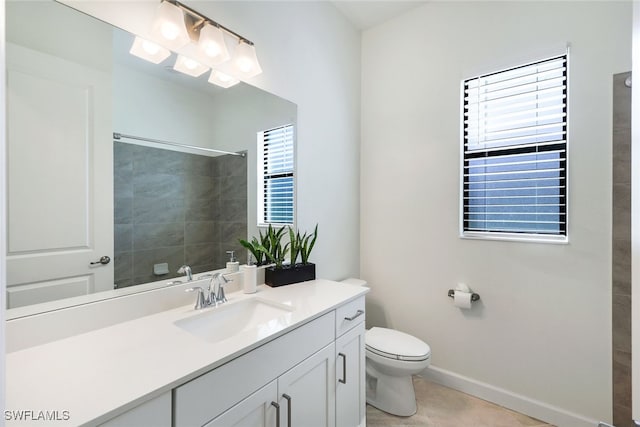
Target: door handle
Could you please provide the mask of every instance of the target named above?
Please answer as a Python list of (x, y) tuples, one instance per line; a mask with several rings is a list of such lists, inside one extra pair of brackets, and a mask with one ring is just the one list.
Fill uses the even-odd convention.
[(283, 398), (287, 400), (288, 405), (287, 410), (287, 418), (288, 416), (287, 423), (287, 427), (291, 427), (291, 422), (292, 408), (292, 399), (289, 395), (285, 394), (282, 394)]
[(347, 371), (346, 359), (346, 355), (343, 353), (339, 353), (338, 356), (342, 357), (343, 361), (342, 366), (343, 364), (343, 378), (338, 380), (340, 383), (345, 384), (346, 384), (347, 374), (346, 369)]
[(358, 317), (364, 314), (364, 311), (359, 309), (360, 310), (357, 310), (356, 314), (352, 316), (348, 317), (344, 317), (345, 320), (352, 321)]
[(271, 404), (273, 406), (276, 408), (276, 427), (280, 427), (280, 405), (277, 403), (272, 401)]
[(95, 265), (99, 264), (106, 265), (110, 263), (111, 259), (109, 256), (102, 256), (98, 261), (90, 262), (90, 265)]

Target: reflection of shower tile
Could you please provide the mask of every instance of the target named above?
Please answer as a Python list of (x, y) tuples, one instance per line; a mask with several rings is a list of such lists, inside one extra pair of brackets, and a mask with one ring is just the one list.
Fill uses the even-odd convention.
[(185, 214), (186, 208), (184, 200), (180, 198), (174, 199), (160, 199), (144, 197), (137, 197), (134, 199), (133, 212), (133, 219), (135, 224), (152, 223), (160, 223), (183, 222), (185, 218)]
[(159, 174), (148, 174), (135, 176), (133, 180), (133, 187), (134, 197), (172, 198), (175, 199), (182, 198), (184, 193), (184, 181), (182, 175)]
[(222, 171), (222, 157), (219, 156), (217, 157), (212, 158), (211, 165), (211, 176), (214, 177), (218, 177), (221, 175)]
[(116, 197), (114, 200), (114, 224), (129, 224), (133, 223), (133, 197)]
[(157, 276), (153, 276), (153, 268), (154, 264), (163, 263), (168, 263), (170, 272), (173, 273), (177, 271), (180, 266), (184, 264), (184, 246), (174, 246), (172, 247), (165, 247), (146, 250), (134, 251), (133, 257), (134, 267), (134, 277), (139, 277), (143, 276), (152, 278), (153, 277), (157, 277), (154, 279), (145, 280), (147, 281), (158, 280)]
[(205, 244), (185, 245), (185, 260), (187, 265), (208, 265), (213, 266), (214, 260), (214, 247), (215, 245), (211, 243)]
[(247, 196), (247, 182), (246, 175), (242, 176), (230, 177), (228, 176), (219, 178), (219, 184), (220, 188), (219, 193), (220, 197), (226, 200), (246, 200)]
[(216, 203), (212, 200), (204, 200), (190, 199), (185, 201), (185, 205), (186, 209), (185, 214), (185, 221), (207, 221), (215, 219)]
[(247, 237), (247, 225), (246, 221), (242, 222), (220, 222), (220, 242), (229, 242), (233, 241), (237, 242), (239, 238), (246, 239)]
[(133, 168), (133, 159), (135, 146), (126, 143), (116, 142), (114, 140), (113, 147), (114, 151), (113, 154), (114, 172), (117, 173), (121, 171), (127, 171), (132, 172)]
[(247, 168), (247, 162), (246, 157), (227, 155), (221, 157), (225, 159), (221, 164), (221, 172), (220, 170), (222, 176), (246, 176)]
[(185, 158), (184, 167), (184, 173), (187, 175), (196, 175), (212, 177), (212, 169), (211, 165), (212, 161), (212, 157), (201, 155), (187, 154)]
[(184, 170), (185, 158), (186, 154), (175, 151), (138, 146), (134, 157), (133, 170), (135, 176), (147, 174), (181, 174)]
[(221, 206), (219, 206), (219, 213), (215, 216), (221, 221), (235, 221), (239, 218), (246, 218), (247, 212), (247, 203), (246, 198), (242, 200), (225, 200), (221, 201)]
[(116, 197), (133, 197), (133, 186), (132, 171), (128, 170), (116, 169), (114, 167), (114, 193)]
[(200, 176), (190, 175), (185, 177), (185, 190), (186, 198), (193, 199), (213, 199), (214, 193), (214, 181), (211, 177), (207, 176)]
[(114, 224), (114, 251), (131, 251), (133, 248), (133, 226), (130, 224)]
[(161, 223), (159, 224), (137, 224), (134, 229), (133, 236), (133, 244), (134, 250), (147, 249), (171, 246), (176, 246), (184, 244), (184, 223)]
[(215, 234), (214, 233), (214, 221), (203, 221), (199, 222), (185, 222), (185, 244), (190, 245), (188, 244), (210, 243), (214, 241)]
[(120, 284), (120, 282), (125, 282), (125, 280), (131, 280), (133, 277), (133, 252), (129, 251), (125, 252), (115, 252), (114, 257), (114, 281), (116, 284)]

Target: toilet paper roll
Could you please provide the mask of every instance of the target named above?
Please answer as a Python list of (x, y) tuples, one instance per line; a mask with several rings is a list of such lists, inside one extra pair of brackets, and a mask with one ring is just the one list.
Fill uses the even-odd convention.
[(454, 295), (454, 305), (457, 307), (467, 309), (471, 308), (471, 303), (472, 293), (455, 290)]

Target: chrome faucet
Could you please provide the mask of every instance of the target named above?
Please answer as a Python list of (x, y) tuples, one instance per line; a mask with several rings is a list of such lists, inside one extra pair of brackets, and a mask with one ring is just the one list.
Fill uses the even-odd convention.
[(205, 298), (203, 289), (200, 287), (193, 287), (185, 290), (187, 292), (197, 292), (196, 302), (194, 308), (195, 310), (199, 310), (206, 307), (208, 304), (206, 298)]
[(187, 278), (187, 281), (192, 281), (193, 279), (191, 268), (187, 265), (182, 265), (177, 271), (178, 274), (186, 274)]
[[(218, 305), (216, 304), (227, 302), (227, 300), (224, 291), (224, 284), (229, 281), (222, 273), (218, 272), (218, 273), (213, 274), (209, 282), (208, 297), (208, 305)], [(217, 284), (217, 290), (215, 289)]]

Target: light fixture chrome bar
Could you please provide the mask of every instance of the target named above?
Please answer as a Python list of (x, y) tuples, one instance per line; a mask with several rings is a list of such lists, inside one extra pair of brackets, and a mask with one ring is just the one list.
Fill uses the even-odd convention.
[(194, 146), (186, 144), (154, 139), (150, 138), (136, 136), (123, 134), (114, 132), (113, 135), (113, 139), (118, 140), (123, 139), (129, 139), (142, 141), (161, 144), (191, 149), (222, 154), (232, 155), (237, 156), (245, 157), (247, 155), (245, 153), (224, 151), (225, 150), (218, 150), (209, 148)]
[(221, 29), (237, 38), (242, 41), (250, 45), (254, 45), (254, 43), (248, 39), (244, 37), (224, 26), (180, 2), (176, 0), (160, 0), (162, 1), (166, 1), (182, 9), (190, 15), (194, 17), (199, 18), (202, 22), (197, 23), (196, 27), (208, 23), (213, 25)]

